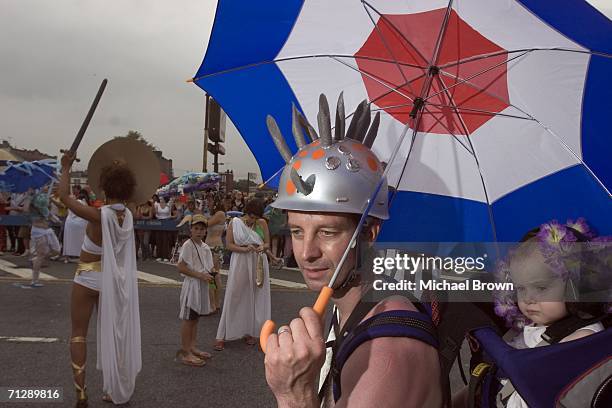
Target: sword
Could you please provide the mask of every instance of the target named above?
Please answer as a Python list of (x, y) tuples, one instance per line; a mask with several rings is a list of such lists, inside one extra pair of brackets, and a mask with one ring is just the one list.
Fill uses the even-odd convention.
[[(81, 142), (96, 109), (100, 99), (106, 87), (108, 81), (105, 77), (102, 82), (87, 114), (75, 138), (69, 151), (75, 154)], [(65, 150), (61, 150), (62, 154), (66, 152)], [(80, 161), (77, 158), (76, 161)]]

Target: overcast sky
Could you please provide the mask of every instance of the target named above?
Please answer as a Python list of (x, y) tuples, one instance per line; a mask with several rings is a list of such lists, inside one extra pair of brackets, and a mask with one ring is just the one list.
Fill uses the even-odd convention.
[[(204, 92), (195, 85), (184, 81), (194, 75), (202, 60), (212, 25), (216, 4), (216, 0), (183, 0), (175, 2), (148, 0), (53, 0), (0, 0), (0, 75), (0, 137), (19, 147), (57, 154), (60, 148), (69, 147), (103, 78), (107, 77), (109, 82), (79, 151), (83, 168), (97, 147), (114, 136), (126, 134), (130, 130), (137, 130), (173, 160), (176, 174), (189, 170), (201, 171), (202, 161)], [(220, 160), (240, 176), (245, 176), (248, 171), (259, 171), (257, 163), (231, 123), (227, 132), (227, 155)]]
[[(103, 78), (109, 78), (108, 86), (79, 151), (84, 168), (95, 148), (111, 138), (135, 129), (173, 160), (176, 175), (188, 170), (201, 171), (202, 161), (204, 92), (193, 84), (185, 83), (185, 79), (192, 77), (201, 63), (210, 33), (217, 0), (183, 0), (179, 1), (137, 0), (0, 0), (0, 116), (0, 139), (7, 139), (15, 146), (57, 154), (60, 148), (69, 147)], [(242, 177), (249, 171), (259, 171), (255, 160), (233, 126), (229, 123), (227, 132), (226, 155), (221, 161)], [(612, 0), (589, 0), (595, 5), (612, 19)]]

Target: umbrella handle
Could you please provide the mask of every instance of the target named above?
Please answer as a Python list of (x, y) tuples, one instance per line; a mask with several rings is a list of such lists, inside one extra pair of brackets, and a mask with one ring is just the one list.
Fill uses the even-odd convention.
[[(322, 318), (324, 314), (330, 299), (333, 293), (333, 289), (325, 285), (322, 289), (312, 309)], [(267, 320), (262, 327), (260, 334), (260, 347), (265, 354), (268, 338), (276, 329), (276, 324), (271, 320)]]

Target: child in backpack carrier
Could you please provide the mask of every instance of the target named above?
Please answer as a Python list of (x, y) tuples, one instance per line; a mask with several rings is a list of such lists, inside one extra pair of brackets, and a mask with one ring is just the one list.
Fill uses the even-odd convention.
[[(610, 266), (601, 263), (602, 256), (585, 256), (585, 252), (591, 250), (600, 242), (607, 242), (606, 238), (596, 238), (583, 219), (562, 225), (555, 221), (545, 224), (527, 233), (517, 248), (509, 254), (505, 261), (501, 262), (497, 272), (498, 279), (513, 282), (514, 291), (496, 294), (495, 313), (505, 319), (508, 326), (513, 327), (504, 338), (513, 348), (532, 348), (580, 339), (605, 329), (601, 322), (609, 312), (609, 305), (602, 299), (608, 299), (609, 293), (600, 298), (592, 297), (587, 301), (582, 300), (590, 293), (610, 285), (609, 277), (604, 275), (610, 270)], [(526, 408), (527, 404), (506, 379), (498, 398), (507, 408)], [(558, 333), (556, 339), (552, 333)]]

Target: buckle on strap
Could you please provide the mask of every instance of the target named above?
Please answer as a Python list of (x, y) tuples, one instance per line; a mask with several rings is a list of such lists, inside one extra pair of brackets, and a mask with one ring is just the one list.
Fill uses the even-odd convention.
[(483, 363), (479, 363), (476, 367), (475, 366), (471, 373), (472, 376), (478, 378), (482, 377), (491, 367), (491, 364), (486, 363), (482, 362)]

